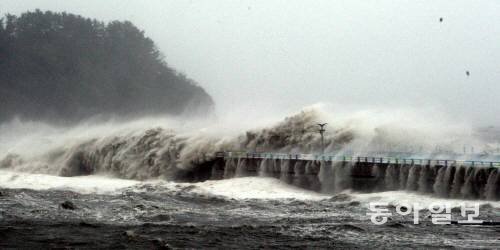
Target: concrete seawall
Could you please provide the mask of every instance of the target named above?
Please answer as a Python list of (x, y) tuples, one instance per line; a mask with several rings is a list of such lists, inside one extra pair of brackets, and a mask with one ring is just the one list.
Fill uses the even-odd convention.
[(387, 162), (374, 160), (366, 161), (362, 159), (350, 161), (327, 160), (285, 159), (276, 159), (248, 157), (218, 157), (208, 165), (205, 166), (203, 179), (224, 179), (249, 176), (263, 176), (277, 178), (287, 183), (303, 188), (325, 193), (336, 193), (346, 189), (351, 189), (356, 191), (367, 192), (395, 190), (407, 190), (420, 192), (448, 198), (473, 199), (500, 200), (500, 172), (498, 167), (491, 164), (473, 164), (461, 165), (454, 161), (421, 161)]

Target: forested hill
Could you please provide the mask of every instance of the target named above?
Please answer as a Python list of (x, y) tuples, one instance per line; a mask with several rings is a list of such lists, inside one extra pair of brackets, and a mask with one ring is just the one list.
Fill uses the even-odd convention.
[(188, 108), (203, 113), (211, 111), (214, 105), (210, 96), (193, 81), (168, 66), (152, 40), (130, 22), (115, 21), (106, 23), (67, 13), (44, 12), (38, 10), (18, 15), (5, 15), (0, 22), (0, 122), (16, 116), (33, 120), (66, 121), (74, 122), (96, 115), (130, 115), (135, 116), (155, 114), (180, 114)]

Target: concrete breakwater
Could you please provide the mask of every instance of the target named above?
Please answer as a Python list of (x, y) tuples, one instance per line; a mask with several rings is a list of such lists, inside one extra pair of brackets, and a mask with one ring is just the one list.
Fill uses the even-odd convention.
[(335, 193), (348, 189), (364, 192), (399, 190), (417, 191), (447, 198), (500, 200), (500, 177), (499, 164), (494, 162), (483, 162), (444, 160), (403, 159), (389, 158), (359, 157), (322, 157), (307, 155), (267, 154), (242, 154), (218, 153), (218, 157), (212, 162), (210, 171), (206, 171), (206, 179), (223, 179), (250, 176), (262, 176), (278, 178), (287, 183), (307, 189), (325, 193)]

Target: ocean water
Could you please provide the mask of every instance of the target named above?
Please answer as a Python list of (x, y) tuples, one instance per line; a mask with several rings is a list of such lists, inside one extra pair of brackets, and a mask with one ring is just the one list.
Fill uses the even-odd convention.
[[(498, 170), (463, 168), (440, 168), (436, 166), (422, 170), (408, 166), (398, 170), (389, 165), (382, 175), (381, 168), (374, 167), (373, 175), (384, 180), (377, 188), (360, 192), (350, 180), (350, 166), (319, 163), (293, 164), (287, 161), (260, 161), (228, 160), (222, 163), (222, 173), (212, 172), (216, 167), (215, 152), (227, 150), (254, 150), (287, 153), (316, 153), (321, 139), (317, 133), (305, 133), (302, 129), (314, 126), (317, 120), (328, 121), (333, 128), (325, 135), (326, 151), (340, 155), (382, 150), (405, 151), (406, 156), (462, 160), (473, 156), (450, 153), (464, 143), (484, 145), (485, 141), (471, 136), (472, 132), (462, 127), (424, 121), (420, 116), (402, 123), (392, 113), (380, 117), (372, 113), (332, 118), (316, 111), (305, 111), (282, 120), (259, 125), (247, 124), (192, 122), (188, 124), (168, 119), (146, 118), (129, 122), (91, 122), (67, 128), (31, 122), (14, 121), (0, 125), (0, 249), (64, 248), (119, 249), (219, 248), (357, 248), (362, 249), (447, 248), (500, 249), (500, 225), (493, 223), (500, 221), (500, 180)], [(455, 223), (463, 218), (460, 207), (464, 204), (479, 206), (479, 218), (488, 224), (472, 225)], [(448, 225), (434, 225), (430, 205), (448, 205), (453, 223)], [(381, 203), (390, 214), (383, 225), (373, 224), (370, 214), (373, 203)], [(297, 172), (294, 176), (287, 174), (302, 167), (307, 171), (321, 166), (319, 173), (307, 176)], [(402, 205), (412, 213), (400, 214)], [(433, 151), (437, 142), (441, 143), (439, 151)], [(312, 186), (301, 188), (306, 181)], [(251, 174), (247, 168), (255, 168)], [(356, 179), (356, 185), (364, 184)]]
[[(333, 195), (328, 195), (302, 189), (286, 184), (278, 179), (266, 177), (246, 177), (194, 183), (181, 183), (162, 180), (134, 181), (101, 176), (64, 177), (8, 171), (0, 171), (0, 248), (32, 248), (41, 244), (56, 248), (146, 248), (158, 249), (179, 248), (271, 248), (308, 247), (331, 248), (479, 248), (491, 249), (500, 247), (500, 225), (436, 225), (432, 223), (428, 209), (419, 210), (419, 224), (413, 224), (413, 214), (403, 216), (398, 214), (393, 207), (401, 203), (416, 204), (422, 208), (434, 203), (447, 202), (452, 208), (453, 220), (462, 218), (458, 207), (464, 202), (472, 204), (477, 201), (469, 201), (436, 198), (414, 192), (398, 191), (367, 193), (357, 193), (349, 190)], [(370, 202), (387, 202), (392, 213), (387, 223), (378, 226), (372, 223), (368, 214)], [(500, 219), (500, 202), (480, 201), (480, 219), (487, 221)], [(64, 209), (61, 204), (67, 201), (73, 203), (75, 209)]]

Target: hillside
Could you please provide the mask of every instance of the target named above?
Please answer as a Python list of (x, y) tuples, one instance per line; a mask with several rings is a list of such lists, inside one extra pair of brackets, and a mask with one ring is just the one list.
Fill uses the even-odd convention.
[(26, 119), (65, 122), (76, 122), (95, 115), (138, 116), (154, 114), (180, 114), (189, 109), (203, 114), (213, 110), (213, 100), (197, 83), (169, 67), (152, 40), (130, 22), (115, 21), (106, 23), (76, 15), (63, 13), (37, 11), (24, 13), (19, 16), (7, 15), (0, 21), (0, 121), (4, 121), (13, 117), (18, 116)]

